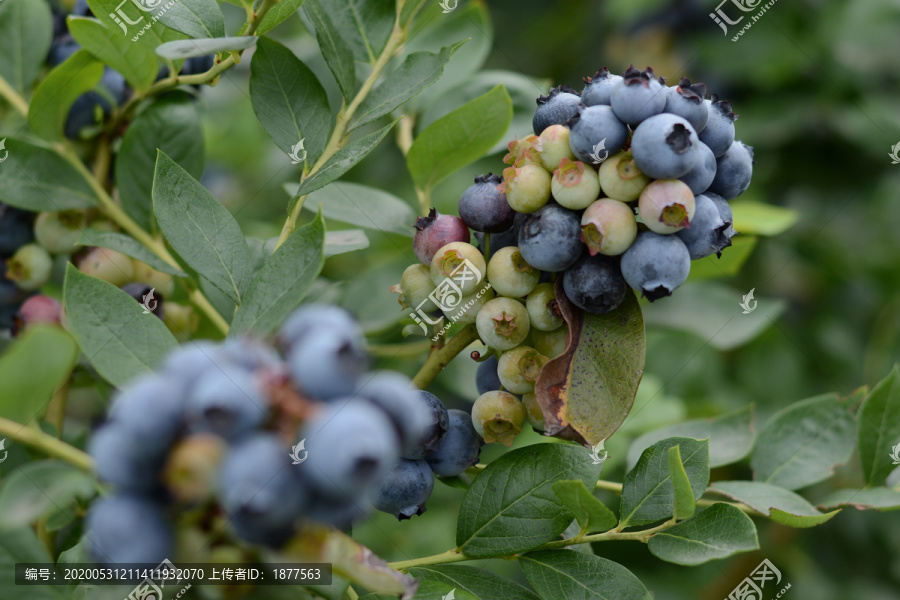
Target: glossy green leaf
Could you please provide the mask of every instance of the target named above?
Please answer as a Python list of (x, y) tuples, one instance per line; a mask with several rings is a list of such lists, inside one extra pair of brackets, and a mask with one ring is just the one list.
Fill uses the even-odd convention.
[(252, 105), (258, 119), (281, 150), (290, 155), (295, 145), (303, 140), (307, 163), (312, 164), (324, 150), (334, 122), (331, 113), (326, 93), (313, 72), (287, 48), (274, 40), (263, 38), (259, 41), (251, 63), (250, 94)]
[(60, 65), (54, 68), (38, 87), (29, 105), (28, 120), (30, 128), (40, 137), (47, 140), (59, 140), (63, 138), (63, 131), (71, 106), (77, 98), (94, 87), (100, 80), (103, 74), (103, 64), (86, 50), (79, 50)]
[(325, 231), (323, 218), (320, 214), (314, 222), (294, 231), (287, 239), (267, 260), (251, 284), (232, 322), (229, 332), (230, 336), (252, 333), (262, 336), (269, 334), (298, 306), (323, 267), (325, 244)]
[(78, 354), (78, 347), (73, 338), (61, 328), (49, 326), (28, 327), (23, 334), (8, 346), (0, 357), (0, 417), (24, 424), (39, 416), (50, 400), (54, 391), (66, 382), (75, 365)]
[(425, 191), (431, 190), (441, 180), (457, 170), (467, 166), (485, 155), (506, 132), (512, 117), (512, 106), (510, 98), (504, 87), (500, 84), (486, 94), (468, 103), (428, 126), (415, 140), (407, 156), (407, 166), (418, 188)]
[(159, 71), (158, 60), (153, 51), (143, 45), (137, 44), (122, 35), (120, 30), (113, 30), (101, 22), (93, 18), (71, 17), (68, 20), (68, 30), (80, 45), (98, 59), (123, 75), (130, 85), (138, 91), (143, 91), (153, 84)]
[(6, 150), (9, 154), (2, 166), (2, 176), (0, 176), (0, 202), (35, 212), (42, 211), (57, 211), (90, 207), (97, 203), (96, 194), (82, 174), (57, 153), (47, 148), (12, 138), (6, 138)]
[(722, 494), (732, 499), (743, 503), (768, 516), (773, 520), (782, 524), (794, 527), (811, 527), (828, 521), (841, 511), (837, 510), (826, 514), (821, 513), (802, 497), (792, 491), (776, 486), (758, 482), (748, 481), (719, 481), (712, 484), (709, 491)]
[(895, 510), (900, 509), (900, 489), (881, 487), (871, 487), (873, 488), (836, 490), (828, 495), (817, 505), (824, 510), (847, 506), (860, 510), (875, 509), (881, 511)]
[(751, 460), (756, 480), (792, 490), (803, 488), (828, 478), (832, 474), (834, 467), (847, 461), (852, 454), (856, 438), (854, 420), (847, 407), (835, 394), (827, 394), (798, 402), (783, 409), (774, 415), (760, 431)]
[(723, 503), (717, 503), (699, 512), (692, 518), (655, 534), (649, 539), (648, 548), (657, 557), (668, 562), (686, 566), (695, 566), (712, 560), (721, 559), (739, 553), (752, 551), (759, 548), (756, 529), (752, 520), (737, 508)]
[(112, 30), (133, 43), (138, 43), (154, 51), (162, 43), (186, 38), (185, 35), (166, 26), (163, 22), (154, 21), (154, 17), (158, 15), (173, 0), (155, 2), (152, 9), (145, 10), (139, 9), (134, 2), (122, 2), (122, 0), (87, 0), (93, 14)]
[(158, 153), (153, 188), (153, 208), (158, 223), (167, 240), (184, 262), (239, 305), (252, 277), (252, 260), (248, 246), (239, 226), (227, 209), (205, 188), (163, 152)]
[(392, 30), (395, 19), (395, 0), (329, 0), (322, 4), (340, 35), (353, 52), (357, 60), (374, 63), (384, 48)]
[(860, 409), (857, 421), (858, 450), (862, 467), (864, 480), (867, 486), (882, 486), (890, 472), (895, 469), (900, 458), (895, 459), (900, 453), (900, 381), (898, 368), (896, 365), (889, 375), (875, 386), (867, 396)]
[(566, 480), (552, 483), (552, 489), (561, 502), (572, 512), (580, 527), (581, 533), (605, 532), (616, 526), (618, 520), (614, 513), (589, 491), (582, 480)]
[(158, 46), (155, 51), (158, 56), (172, 60), (203, 56), (230, 51), (240, 51), (254, 46), (260, 38), (256, 36), (236, 36), (224, 38), (207, 38), (187, 40), (178, 40), (167, 42)]
[(634, 440), (628, 450), (627, 462), (629, 469), (634, 466), (645, 449), (657, 441), (670, 437), (688, 437), (696, 439), (709, 438), (710, 467), (715, 468), (734, 463), (746, 457), (752, 449), (755, 437), (753, 426), (753, 406), (749, 405), (736, 411), (710, 419), (696, 419), (664, 427), (644, 434)]
[(159, 13), (159, 21), (170, 28), (183, 33), (192, 38), (220, 38), (225, 36), (225, 27), (224, 16), (216, 0), (177, 0), (172, 6)]
[(0, 76), (19, 93), (24, 93), (31, 85), (42, 69), (52, 42), (53, 28), (50, 6), (45, 2), (30, 0), (4, 0), (0, 5), (0, 72)]
[(97, 246), (114, 250), (141, 261), (158, 271), (175, 276), (187, 276), (184, 272), (159, 258), (138, 241), (124, 234), (106, 230), (88, 228), (82, 231), (82, 236), (76, 244), (86, 246)]
[(695, 281), (733, 276), (738, 273), (756, 248), (759, 238), (752, 235), (739, 235), (732, 239), (732, 245), (723, 251), (721, 257), (713, 255), (698, 260), (692, 261), (688, 281)]
[(732, 209), (734, 220), (733, 227), (740, 233), (753, 235), (774, 236), (782, 233), (793, 226), (798, 219), (798, 214), (794, 210), (774, 205), (747, 200), (735, 200), (729, 203)]
[(619, 530), (629, 527), (643, 525), (669, 518), (675, 513), (674, 490), (669, 468), (669, 448), (680, 445), (680, 457), (686, 474), (691, 484), (695, 500), (700, 498), (709, 483), (709, 449), (708, 440), (698, 440), (680, 437), (674, 437), (660, 441), (645, 450), (636, 466), (628, 472), (624, 480), (621, 501)]
[(158, 98), (131, 122), (123, 137), (116, 164), (115, 176), (123, 208), (143, 229), (152, 230), (154, 225), (152, 199), (153, 180), (158, 151), (162, 151), (195, 178), (202, 176), (205, 163), (205, 146), (200, 117), (195, 99), (185, 92), (177, 91)]
[(88, 361), (93, 365), (101, 376), (115, 386), (120, 387), (137, 375), (153, 371), (179, 345), (161, 320), (154, 313), (147, 313), (130, 295), (109, 283), (82, 273), (69, 262), (67, 266), (63, 294), (70, 328)]
[(328, 13), (322, 0), (309, 0), (304, 7), (304, 12), (310, 20), (315, 28), (317, 40), (323, 56), (337, 83), (345, 100), (349, 102), (354, 98), (356, 86), (356, 78), (355, 61), (353, 52), (343, 39)]
[(564, 295), (561, 277), (556, 284), (556, 297), (560, 311), (569, 328), (566, 350), (561, 355), (553, 359), (542, 369), (535, 386), (535, 393), (545, 418), (545, 430), (547, 434), (586, 443), (593, 446), (606, 439), (620, 426), (631, 409), (644, 368), (646, 344), (645, 333), (640, 307), (634, 294), (629, 292), (618, 308), (606, 314), (587, 313), (573, 306)]
[(89, 499), (96, 491), (93, 476), (61, 460), (42, 460), (24, 464), (12, 473), (0, 489), (0, 530), (16, 527), (24, 523), (32, 523), (59, 510), (74, 513), (74, 503), (78, 500)]
[(383, 82), (370, 92), (357, 110), (350, 125), (351, 129), (362, 126), (383, 117), (402, 105), (439, 79), (446, 64), (455, 51), (468, 41), (464, 40), (453, 45), (443, 47), (439, 53), (420, 52), (409, 55), (403, 63), (394, 71), (386, 75)]
[(674, 518), (679, 521), (693, 516), (696, 510), (696, 504), (691, 484), (681, 460), (680, 447), (676, 445), (668, 448), (668, 468), (674, 491)]
[(295, 14), (300, 7), (304, 4), (304, 0), (282, 0), (279, 3), (272, 7), (263, 19), (257, 30), (257, 34), (261, 36), (277, 26)]
[(398, 121), (396, 121), (380, 129), (356, 140), (341, 149), (328, 159), (322, 167), (303, 182), (298, 189), (297, 195), (305, 195), (322, 188), (340, 177), (369, 154), (382, 140)]
[(522, 552), (554, 539), (567, 528), (574, 517), (570, 511), (561, 507), (552, 487), (554, 482), (579, 479), (592, 489), (598, 478), (602, 465), (593, 464), (588, 451), (575, 445), (546, 443), (528, 446), (511, 451), (494, 461), (477, 477), (464, 497), (459, 514), (456, 541), (463, 553), (472, 556), (491, 556)]
[(612, 561), (597, 556), (564, 549), (533, 552), (520, 557), (519, 562), (529, 582), (545, 600), (561, 598), (568, 600), (651, 600), (652, 596), (636, 576), (623, 566)]
[(415, 596), (416, 600), (425, 599), (443, 600), (451, 590), (455, 590), (454, 600), (465, 600), (469, 598), (475, 600), (541, 600), (538, 596), (519, 584), (479, 568), (455, 565), (438, 565), (411, 568), (408, 572), (420, 582), (420, 586)]
[[(303, 206), (305, 210), (316, 212), (320, 207), (326, 218), (373, 230), (413, 237), (415, 230), (412, 226), (416, 219), (416, 215), (410, 206), (401, 199), (387, 192), (360, 184), (348, 182), (337, 182), (309, 194)], [(297, 197), (298, 184), (284, 184), (285, 191), (292, 197)]]

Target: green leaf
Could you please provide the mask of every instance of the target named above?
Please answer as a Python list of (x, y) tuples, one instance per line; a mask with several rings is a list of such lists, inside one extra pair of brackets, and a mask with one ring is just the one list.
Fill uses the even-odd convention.
[(125, 133), (116, 163), (115, 176), (123, 208), (143, 229), (150, 230), (154, 229), (152, 198), (153, 181), (158, 151), (162, 151), (195, 178), (199, 178), (203, 172), (205, 161), (205, 150), (204, 137), (196, 101), (188, 93), (177, 91), (158, 98), (131, 122)]
[(66, 160), (50, 149), (12, 138), (6, 138), (6, 148), (9, 153), (2, 167), (2, 177), (0, 177), (0, 202), (35, 212), (43, 211), (48, 212), (91, 207), (97, 203), (96, 194), (82, 175)]
[(741, 307), (742, 295), (750, 291), (737, 292), (720, 283), (703, 281), (684, 285), (665, 302), (644, 304), (644, 319), (648, 325), (670, 328), (693, 333), (718, 350), (732, 350), (752, 340), (773, 324), (787, 308), (785, 301), (766, 298), (756, 298), (756, 307), (750, 314), (744, 314)]
[(4, 0), (0, 5), (0, 74), (16, 91), (24, 94), (41, 71), (52, 43), (53, 29), (51, 10), (46, 2), (31, 0)]
[[(408, 573), (421, 582), (415, 598), (432, 598), (440, 600), (451, 590), (455, 590), (455, 600), (464, 600), (464, 594), (470, 594), (472, 598), (480, 600), (541, 600), (538, 596), (519, 584), (479, 568), (455, 565), (442, 565), (410, 568)], [(432, 588), (428, 583), (442, 584)], [(443, 590), (443, 594), (432, 593)]]
[(573, 518), (572, 512), (561, 507), (551, 485), (557, 481), (579, 479), (592, 488), (598, 479), (602, 465), (594, 465), (585, 449), (573, 445), (544, 443), (512, 450), (493, 462), (477, 477), (464, 497), (460, 510), (457, 531), (457, 545), (465, 555), (482, 557), (522, 552), (554, 539), (567, 528)]
[(138, 91), (143, 91), (153, 84), (159, 71), (157, 58), (153, 52), (145, 46), (136, 44), (123, 36), (119, 30), (113, 30), (96, 19), (79, 17), (70, 17), (67, 22), (69, 31), (78, 43), (91, 54), (123, 75), (130, 85)]
[(122, 0), (87, 0), (93, 14), (113, 31), (134, 43), (138, 43), (152, 50), (156, 49), (162, 43), (185, 38), (185, 35), (167, 27), (162, 22), (154, 22), (154, 17), (158, 15), (168, 3), (161, 1), (150, 10), (140, 10), (134, 2), (122, 2)]
[(900, 490), (886, 487), (874, 487), (862, 489), (845, 489), (837, 490), (829, 494), (818, 506), (824, 510), (846, 506), (855, 508), (859, 510), (875, 509), (881, 511), (895, 510), (900, 509)]
[(260, 38), (256, 36), (238, 36), (223, 38), (209, 38), (186, 40), (178, 40), (164, 43), (158, 46), (155, 51), (157, 55), (163, 58), (173, 60), (204, 56), (229, 51), (240, 51), (254, 46)]
[(34, 326), (26, 329), (22, 335), (11, 343), (0, 357), (0, 417), (24, 424), (37, 417), (50, 400), (53, 392), (67, 380), (74, 367), (78, 354), (78, 349), (74, 339), (60, 327), (44, 326)]
[(225, 36), (225, 25), (223, 13), (215, 0), (177, 0), (173, 5), (163, 12), (159, 13), (159, 21), (170, 28), (183, 33), (193, 38), (220, 38)]
[[(2, 532), (0, 536), (0, 564), (11, 565), (28, 562), (45, 563), (52, 563), (53, 559), (49, 555), (45, 546), (38, 538), (33, 528), (29, 526), (24, 526)], [(34, 585), (24, 586), (15, 584), (15, 570), (11, 568), (2, 568), (0, 572), (0, 596), (6, 600), (71, 600), (70, 589), (65, 586), (52, 586)]]
[(485, 155), (506, 132), (512, 117), (511, 99), (503, 86), (499, 85), (486, 94), (468, 103), (428, 126), (415, 140), (407, 156), (407, 166), (418, 188), (428, 193), (442, 179), (457, 170), (467, 166)]
[(674, 518), (679, 521), (693, 516), (696, 510), (696, 504), (690, 481), (682, 463), (679, 446), (671, 446), (668, 451), (668, 464), (669, 474), (672, 481), (674, 493)]
[(651, 553), (665, 561), (686, 566), (694, 566), (740, 553), (759, 549), (756, 529), (752, 520), (740, 510), (728, 504), (717, 503), (699, 512), (695, 517), (653, 535), (649, 540), (648, 547)]
[(660, 440), (671, 437), (687, 437), (697, 439), (709, 438), (710, 467), (715, 468), (734, 463), (746, 457), (752, 451), (755, 435), (753, 428), (753, 405), (748, 405), (736, 411), (710, 419), (698, 419), (687, 421), (658, 429), (644, 434), (633, 441), (628, 451), (627, 462), (630, 469), (636, 464), (641, 454), (647, 447)]
[(616, 526), (618, 521), (614, 513), (589, 491), (582, 480), (566, 480), (552, 483), (552, 489), (561, 502), (573, 513), (581, 529), (581, 533), (604, 532)]
[(337, 255), (351, 252), (369, 247), (370, 243), (364, 231), (357, 229), (326, 232), (324, 256), (326, 258)]
[(261, 36), (294, 15), (304, 2), (304, 0), (282, 0), (279, 3), (272, 7), (263, 19), (257, 30), (257, 35)]
[(736, 200), (729, 203), (732, 209), (734, 219), (733, 228), (743, 234), (753, 234), (767, 236), (774, 236), (784, 232), (795, 224), (799, 215), (794, 210), (769, 204), (746, 200)]
[(680, 446), (681, 461), (691, 485), (695, 501), (700, 498), (709, 483), (709, 451), (708, 440), (698, 440), (687, 438), (675, 437), (660, 441), (645, 450), (637, 464), (625, 477), (621, 499), (619, 530), (633, 526), (645, 525), (671, 517), (674, 513), (674, 489), (669, 470), (669, 447)]
[(85, 246), (97, 246), (118, 251), (143, 262), (158, 271), (174, 276), (182, 277), (187, 276), (184, 272), (159, 258), (138, 241), (125, 234), (104, 230), (89, 228), (84, 230), (77, 244)]
[(268, 259), (251, 284), (234, 318), (228, 336), (242, 335), (250, 332), (262, 336), (269, 334), (298, 306), (323, 267), (325, 231), (323, 218), (320, 214), (315, 221), (294, 231), (288, 238)]
[(321, 5), (327, 12), (335, 27), (358, 60), (374, 63), (384, 48), (392, 30), (395, 19), (395, 0), (329, 0)]
[(746, 235), (739, 235), (732, 239), (732, 245), (722, 252), (721, 258), (714, 255), (691, 262), (690, 272), (688, 282), (725, 277), (736, 275), (741, 269), (755, 249), (759, 240), (758, 236)]
[(87, 51), (82, 49), (76, 52), (64, 62), (52, 70), (37, 89), (30, 103), (28, 115), (29, 126), (40, 137), (47, 140), (62, 140), (63, 131), (71, 106), (77, 98), (94, 87), (100, 80), (103, 74), (103, 64)]
[(96, 490), (93, 477), (87, 473), (59, 460), (44, 460), (24, 464), (12, 473), (0, 489), (0, 528), (12, 528), (27, 523), (35, 523), (39, 518), (48, 516), (58, 510), (63, 509), (74, 512), (73, 504), (79, 499), (84, 500), (93, 496)]
[(344, 41), (331, 19), (321, 0), (309, 0), (304, 7), (304, 11), (314, 26), (318, 43), (323, 56), (337, 83), (345, 100), (349, 103), (355, 95), (356, 81), (355, 60), (352, 51)]
[(519, 562), (527, 579), (541, 597), (547, 600), (561, 598), (568, 600), (652, 600), (652, 596), (636, 576), (620, 564), (600, 557), (571, 550), (547, 550), (530, 553), (520, 557)]
[(443, 47), (439, 53), (419, 52), (409, 55), (400, 67), (385, 76), (384, 81), (370, 93), (358, 108), (350, 125), (351, 130), (367, 124), (390, 113), (439, 79), (446, 64), (455, 51), (469, 40), (463, 40), (452, 45)]
[(887, 477), (897, 466), (893, 458), (895, 444), (900, 444), (900, 380), (898, 380), (898, 369), (896, 365), (889, 375), (875, 386), (868, 395), (861, 406), (857, 420), (858, 449), (865, 483), (869, 487), (883, 485)]
[(839, 510), (824, 514), (817, 510), (807, 501), (802, 497), (793, 492), (780, 487), (758, 482), (746, 481), (719, 481), (712, 484), (708, 491), (719, 493), (749, 506), (779, 523), (793, 527), (811, 527), (826, 522), (837, 514)]
[(388, 125), (363, 137), (358, 139), (344, 147), (327, 160), (321, 168), (303, 182), (298, 189), (298, 195), (306, 195), (327, 185), (340, 177), (369, 154), (381, 141), (398, 121), (394, 121)]
[(115, 386), (120, 387), (137, 375), (153, 371), (178, 344), (161, 319), (152, 313), (145, 313), (142, 306), (125, 292), (106, 282), (82, 273), (69, 262), (67, 266), (63, 294), (70, 328), (85, 355), (101, 376)]
[(630, 291), (617, 309), (605, 314), (587, 313), (573, 306), (568, 300), (562, 288), (562, 279), (557, 279), (556, 297), (560, 311), (569, 328), (566, 350), (545, 365), (536, 382), (535, 393), (545, 418), (545, 430), (547, 434), (586, 443), (593, 446), (606, 439), (620, 426), (631, 409), (644, 368), (646, 344), (645, 333), (640, 307), (634, 294)]
[(760, 431), (751, 460), (756, 480), (792, 490), (803, 488), (828, 478), (836, 465), (846, 462), (852, 454), (855, 440), (854, 421), (846, 405), (834, 394), (826, 394), (798, 402), (776, 413)]
[(326, 92), (312, 71), (287, 48), (274, 40), (263, 38), (258, 42), (251, 64), (250, 93), (252, 105), (258, 119), (280, 149), (289, 154), (298, 142), (303, 141), (307, 156), (306, 160), (311, 164), (319, 157), (326, 145), (334, 122), (330, 109)]
[[(401, 199), (387, 192), (360, 184), (348, 182), (338, 182), (323, 188), (309, 194), (302, 208), (314, 212), (321, 208), (323, 215), (328, 219), (342, 222), (387, 233), (399, 234), (412, 238), (415, 230), (412, 226), (416, 219), (416, 215), (409, 205)], [(299, 184), (285, 184), (284, 189), (293, 198), (298, 197)]]
[(239, 226), (227, 209), (207, 190), (187, 172), (164, 153), (160, 151), (157, 160), (152, 194), (154, 213), (161, 229), (168, 241), (185, 263), (239, 305), (252, 276), (252, 261), (249, 248)]

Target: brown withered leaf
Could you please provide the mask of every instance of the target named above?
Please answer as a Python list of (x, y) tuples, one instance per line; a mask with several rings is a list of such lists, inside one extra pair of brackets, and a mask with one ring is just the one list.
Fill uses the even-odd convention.
[(631, 409), (644, 370), (646, 350), (645, 328), (639, 303), (633, 292), (629, 291), (622, 303), (616, 310), (606, 314), (594, 314), (583, 311), (569, 302), (562, 288), (562, 278), (558, 278), (554, 289), (560, 312), (569, 328), (564, 352), (546, 364), (536, 382), (535, 395), (544, 415), (546, 434), (578, 442), (587, 446), (593, 446), (606, 439), (618, 429)]

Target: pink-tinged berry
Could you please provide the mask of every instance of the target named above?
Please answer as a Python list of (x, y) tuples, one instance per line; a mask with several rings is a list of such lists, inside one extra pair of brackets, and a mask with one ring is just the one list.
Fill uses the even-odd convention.
[(19, 309), (15, 319), (15, 324), (13, 333), (16, 335), (29, 325), (36, 324), (59, 324), (61, 317), (61, 304), (55, 299), (46, 295), (38, 294), (30, 297), (23, 302)]
[(564, 158), (557, 169), (553, 173), (551, 181), (551, 191), (554, 199), (562, 206), (573, 210), (580, 210), (585, 208), (598, 198), (600, 191), (600, 186), (597, 174), (593, 168), (588, 167), (582, 162)]
[(78, 268), (84, 273), (101, 279), (119, 287), (134, 280), (134, 271), (133, 260), (128, 256), (116, 251), (100, 247), (94, 247), (78, 261)]
[(520, 167), (510, 167), (504, 170), (504, 181), (497, 189), (506, 194), (508, 203), (517, 213), (532, 213), (546, 205), (550, 198), (551, 192), (551, 175), (542, 167), (536, 164), (527, 163)]
[(541, 158), (539, 152), (538, 143), (539, 139), (537, 135), (530, 135), (524, 138), (514, 140), (508, 143), (508, 154), (504, 156), (503, 161), (505, 163), (517, 167), (527, 164), (541, 164)]
[(631, 202), (637, 200), (651, 180), (648, 176), (641, 172), (634, 161), (633, 154), (629, 150), (620, 152), (612, 156), (601, 164), (599, 170), (599, 182), (602, 190), (608, 197), (625, 202)]
[(444, 246), (453, 242), (469, 242), (472, 236), (463, 220), (456, 216), (438, 213), (436, 209), (432, 208), (427, 217), (419, 217), (414, 225), (417, 230), (414, 239), (414, 251), (420, 262), (426, 266), (430, 265), (435, 253)]
[(540, 157), (540, 162), (545, 169), (552, 172), (559, 167), (563, 159), (575, 160), (575, 156), (570, 149), (569, 136), (570, 130), (565, 125), (556, 125), (552, 125), (543, 131), (535, 145)]
[(581, 219), (582, 239), (587, 246), (591, 255), (602, 254), (610, 256), (621, 255), (632, 244), (637, 234), (637, 223), (632, 208), (626, 204), (617, 200), (606, 198), (593, 202), (584, 212)]
[(478, 397), (472, 407), (472, 422), (477, 433), (484, 439), (485, 443), (499, 442), (509, 447), (521, 430), (526, 418), (526, 411), (521, 402), (512, 394), (502, 391), (490, 391)]
[(695, 211), (695, 201), (694, 196), (689, 187), (683, 182), (679, 180), (657, 180), (648, 185), (639, 198), (638, 209), (643, 222), (651, 231), (661, 234), (670, 234), (689, 227)]

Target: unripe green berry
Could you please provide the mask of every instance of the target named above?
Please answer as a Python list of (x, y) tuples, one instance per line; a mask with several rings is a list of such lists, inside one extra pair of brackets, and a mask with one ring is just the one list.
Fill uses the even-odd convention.
[(156, 270), (145, 263), (133, 258), (134, 281), (142, 283), (156, 290), (165, 297), (171, 296), (174, 292), (175, 288), (174, 276)]
[(134, 271), (132, 259), (126, 255), (116, 251), (100, 247), (95, 247), (82, 257), (78, 266), (83, 273), (96, 277), (119, 287), (133, 281)]
[(462, 298), (458, 306), (448, 314), (445, 311), (445, 316), (455, 323), (466, 324), (471, 324), (476, 322), (477, 316), (483, 306), (489, 301), (495, 298), (496, 294), (493, 288), (485, 286), (481, 288), (474, 294), (469, 295)]
[(512, 297), (521, 297), (530, 293), (538, 283), (540, 276), (540, 272), (526, 262), (516, 246), (509, 246), (499, 249), (493, 256), (488, 264), (487, 271), (488, 279), (497, 293), (503, 296)]
[(26, 291), (36, 290), (42, 286), (49, 280), (52, 269), (52, 257), (41, 245), (32, 243), (20, 247), (16, 252), (6, 263), (7, 267), (6, 278), (16, 283), (19, 288)]
[(192, 435), (178, 442), (169, 453), (163, 472), (163, 479), (167, 488), (176, 500), (187, 502), (198, 502), (211, 498), (215, 488), (219, 467), (227, 450), (227, 445), (222, 438), (213, 434), (202, 433)]
[(509, 350), (521, 344), (528, 334), (530, 327), (529, 319), (526, 308), (519, 302), (513, 299), (504, 297), (498, 297), (486, 302), (476, 316), (476, 328), (482, 341), (491, 348), (502, 351)]
[(610, 256), (620, 255), (626, 251), (635, 240), (637, 233), (637, 223), (632, 208), (620, 201), (607, 198), (595, 201), (588, 207), (582, 215), (581, 223), (582, 227), (582, 239), (586, 244), (591, 255), (602, 254)]
[(528, 313), (531, 325), (534, 330), (547, 331), (553, 331), (563, 325), (564, 321), (559, 313), (553, 283), (541, 283), (528, 295), (526, 302), (526, 309)]
[(542, 165), (547, 171), (551, 172), (558, 168), (563, 159), (575, 160), (576, 156), (572, 153), (569, 142), (569, 128), (563, 125), (555, 124), (545, 129), (539, 137), (539, 141), (535, 145), (538, 150)]
[(498, 375), (503, 386), (507, 390), (515, 394), (523, 394), (533, 392), (535, 383), (543, 367), (550, 360), (545, 356), (541, 355), (533, 348), (526, 346), (520, 346), (502, 354), (498, 362)]
[[(463, 242), (452, 242), (440, 248), (435, 254), (431, 262), (430, 275), (432, 282), (440, 289), (449, 285), (446, 280), (451, 280), (462, 292), (463, 296), (478, 292), (486, 270), (485, 260), (480, 251), (471, 244)], [(465, 261), (469, 261), (471, 268), (465, 266)]]
[(688, 185), (679, 180), (657, 180), (648, 185), (641, 194), (638, 204), (639, 213), (644, 224), (652, 231), (659, 234), (671, 234), (689, 226), (695, 211), (695, 198)]
[(195, 333), (199, 326), (199, 317), (194, 310), (192, 306), (167, 301), (165, 305), (164, 318), (165, 325), (179, 342), (187, 341), (193, 333)]
[(66, 254), (74, 252), (77, 248), (76, 244), (81, 236), (85, 221), (84, 212), (72, 210), (59, 212), (47, 212), (41, 213), (37, 216), (34, 227), (35, 240), (49, 252), (55, 254)]
[(520, 167), (526, 164), (530, 164), (541, 165), (542, 163), (538, 148), (539, 144), (539, 137), (533, 134), (521, 139), (515, 139), (508, 143), (508, 154), (504, 156), (503, 162), (514, 167)]
[(533, 330), (532, 340), (534, 348), (543, 355), (551, 359), (561, 355), (565, 350), (568, 331), (568, 325), (564, 325), (557, 329), (552, 331), (547, 331)]
[(551, 174), (538, 164), (527, 163), (519, 167), (509, 167), (503, 171), (504, 181), (498, 189), (506, 195), (508, 204), (516, 211), (522, 213), (532, 213), (546, 205), (550, 198), (551, 192)]
[(551, 189), (553, 197), (561, 206), (574, 210), (580, 210), (585, 208), (598, 198), (600, 191), (600, 185), (596, 173), (592, 167), (586, 166), (583, 162), (563, 159), (559, 167), (554, 171), (551, 181)]
[(499, 442), (509, 447), (512, 443), (516, 435), (520, 432), (526, 418), (526, 411), (521, 402), (512, 394), (502, 391), (490, 391), (478, 397), (472, 407), (472, 419), (475, 430), (484, 439), (485, 443)]
[(439, 308), (429, 296), (437, 288), (431, 279), (429, 267), (417, 263), (406, 268), (401, 278), (399, 288), (395, 286), (392, 290), (400, 293), (399, 301), (402, 307), (417, 309), (421, 303), (421, 310), (427, 313), (431, 313)]
[(649, 177), (642, 173), (635, 163), (631, 151), (627, 150), (618, 153), (610, 157), (600, 165), (598, 177), (600, 185), (603, 191), (608, 197), (625, 202), (631, 202), (638, 199), (641, 193), (651, 181)]
[(522, 396), (522, 403), (526, 412), (526, 419), (532, 426), (535, 431), (542, 432), (544, 431), (544, 418), (543, 413), (534, 393), (527, 393)]

